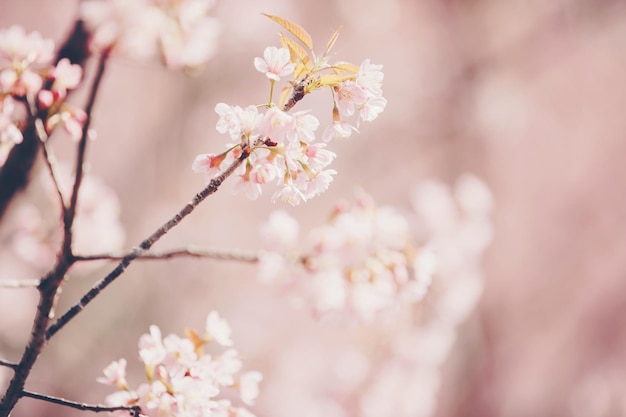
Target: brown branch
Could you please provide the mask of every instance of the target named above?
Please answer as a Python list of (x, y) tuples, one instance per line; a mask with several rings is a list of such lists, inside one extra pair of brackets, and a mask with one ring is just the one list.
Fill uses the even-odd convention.
[[(135, 260), (165, 260), (180, 257), (185, 257), (206, 258), (220, 260), (225, 260), (247, 262), (253, 263), (258, 261), (258, 254), (254, 251), (226, 250), (190, 247), (185, 248), (159, 252), (146, 252), (136, 256)], [(122, 260), (131, 254), (129, 253), (123, 253), (121, 254), (105, 254), (83, 255), (74, 255), (74, 260), (78, 262), (87, 261), (110, 260)], [(0, 286), (3, 284), (0, 281)]]
[[(51, 319), (54, 305), (58, 290), (66, 274), (74, 262), (71, 251), (71, 229), (75, 214), (78, 191), (82, 177), (82, 166), (84, 159), (91, 113), (103, 74), (108, 53), (103, 53), (99, 59), (98, 68), (91, 87), (85, 111), (87, 115), (87, 119), (83, 128), (83, 134), (79, 145), (77, 161), (77, 173), (72, 195), (70, 206), (64, 213), (63, 217), (64, 225), (64, 237), (63, 244), (54, 267), (41, 281), (38, 286), (39, 296), (39, 301), (36, 314), (34, 319), (30, 337), (19, 363), (14, 369), (14, 374), (0, 403), (0, 417), (7, 417), (23, 393), (25, 382), (34, 364), (47, 341), (46, 335)], [(35, 123), (29, 123), (30, 127), (34, 129)], [(32, 135), (36, 140), (36, 133)]]
[(34, 288), (38, 287), (41, 282), (39, 279), (33, 279), (29, 280), (8, 280), (0, 281), (0, 288)]
[(79, 190), (83, 178), (84, 168), (84, 163), (89, 135), (89, 129), (92, 118), (92, 111), (99, 88), (98, 88), (105, 72), (106, 63), (110, 53), (110, 49), (106, 49), (99, 57), (96, 73), (85, 109), (87, 117), (84, 124), (81, 138), (78, 145), (75, 178), (69, 203), (67, 210), (64, 210), (63, 220), (64, 224), (64, 231), (63, 250), (67, 253), (71, 253), (72, 234), (71, 230), (76, 212)]
[(0, 366), (2, 366), (14, 369), (17, 367), (17, 364), (11, 362), (5, 361), (0, 359)]
[(130, 253), (123, 258), (116, 268), (111, 271), (107, 276), (97, 283), (74, 305), (69, 309), (53, 324), (48, 329), (46, 333), (46, 340), (48, 340), (53, 336), (73, 318), (78, 314), (97, 296), (110, 284), (125, 271), (128, 265), (148, 250), (163, 236), (170, 230), (176, 226), (187, 216), (205, 199), (217, 191), (224, 180), (230, 176), (249, 156), (249, 150), (247, 146), (243, 145), (242, 153), (224, 172), (211, 180), (209, 184), (188, 203), (174, 216), (145, 240), (143, 241)]
[(57, 163), (56, 158), (49, 145), (49, 137), (45, 129), (43, 121), (39, 116), (34, 97), (28, 97), (27, 102), (31, 119), (35, 129), (35, 133), (41, 144), (43, 151), (45, 162), (51, 177), (63, 211), (67, 210), (58, 174)]
[(126, 410), (130, 412), (132, 416), (138, 415), (141, 411), (140, 407), (136, 405), (134, 406), (114, 406), (94, 405), (76, 402), (57, 397), (26, 391), (23, 391), (22, 396), (68, 407), (85, 411), (100, 412), (108, 412), (122, 410)]

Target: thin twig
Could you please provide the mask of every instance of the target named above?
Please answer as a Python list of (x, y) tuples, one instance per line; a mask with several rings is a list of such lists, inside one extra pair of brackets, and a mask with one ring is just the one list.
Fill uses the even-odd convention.
[(63, 250), (71, 254), (71, 247), (72, 235), (71, 230), (76, 212), (79, 190), (83, 178), (84, 170), (84, 164), (89, 134), (89, 130), (92, 119), (92, 110), (99, 90), (99, 86), (104, 74), (107, 60), (110, 54), (110, 49), (106, 49), (99, 57), (96, 73), (86, 106), (85, 111), (87, 117), (84, 124), (81, 138), (78, 144), (75, 172), (75, 177), (69, 204), (64, 213), (63, 219), (64, 223), (64, 233)]
[(243, 144), (242, 153), (224, 172), (211, 180), (209, 184), (188, 203), (174, 216), (145, 240), (130, 253), (123, 258), (116, 268), (111, 271), (107, 276), (97, 283), (75, 304), (69, 309), (53, 324), (48, 329), (46, 333), (46, 340), (48, 340), (53, 336), (73, 318), (78, 314), (103, 290), (125, 271), (129, 264), (147, 251), (163, 236), (170, 230), (176, 226), (187, 216), (205, 199), (217, 191), (224, 180), (230, 176), (249, 156), (249, 148)]
[(10, 289), (19, 288), (34, 288), (38, 287), (41, 281), (38, 279), (31, 279), (29, 280), (6, 280), (0, 281), (0, 288), (12, 288)]
[(0, 366), (2, 366), (14, 369), (18, 366), (17, 364), (0, 359)]
[(52, 403), (60, 405), (85, 411), (100, 412), (108, 412), (122, 410), (126, 410), (132, 413), (131, 415), (138, 415), (141, 411), (140, 407), (136, 405), (134, 406), (110, 406), (86, 404), (72, 401), (57, 397), (26, 391), (22, 391), (22, 396)]
[[(220, 260), (228, 260), (254, 263), (258, 261), (258, 254), (254, 251), (226, 250), (190, 247), (185, 248), (158, 252), (146, 252), (136, 256), (136, 260), (164, 260), (179, 257), (187, 257), (206, 258)], [(83, 255), (74, 255), (74, 260), (78, 262), (85, 261), (112, 260), (122, 260), (131, 254), (129, 253), (122, 253), (120, 254), (105, 254)]]
[(38, 111), (33, 96), (27, 96), (27, 102), (31, 118), (35, 128), (35, 133), (42, 145), (44, 160), (48, 169), (63, 210), (66, 211), (66, 206), (58, 173), (56, 157), (49, 145), (49, 137), (45, 129), (43, 121), (38, 115)]

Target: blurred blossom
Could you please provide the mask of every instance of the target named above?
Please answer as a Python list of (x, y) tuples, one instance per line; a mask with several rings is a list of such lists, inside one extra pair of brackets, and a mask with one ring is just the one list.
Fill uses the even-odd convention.
[(231, 400), (219, 398), (225, 388), (238, 390), (242, 402), (251, 406), (260, 392), (258, 386), (262, 378), (259, 372), (253, 371), (240, 374), (242, 363), (238, 353), (233, 349), (229, 349), (218, 355), (210, 355), (204, 352), (205, 345), (215, 338), (216, 322), (222, 330), (229, 329), (228, 324), (214, 311), (207, 317), (207, 333), (201, 335), (192, 330), (187, 330), (185, 339), (171, 333), (163, 339), (160, 330), (157, 326), (151, 326), (149, 334), (142, 335), (139, 342), (139, 356), (144, 365), (147, 382), (143, 383), (135, 390), (129, 388), (126, 378), (126, 359), (121, 359), (113, 362), (104, 369), (104, 377), (98, 378), (98, 382), (116, 387), (121, 390), (106, 397), (109, 405), (139, 405), (144, 415), (152, 417), (173, 416), (220, 416), (237, 415), (254, 417), (246, 408), (232, 406)]
[[(83, 177), (78, 199), (76, 214), (73, 227), (73, 246), (75, 253), (86, 254), (106, 253), (122, 249), (125, 239), (125, 233), (120, 220), (121, 206), (115, 192), (98, 178), (88, 174)], [(55, 215), (44, 218), (42, 213), (34, 205), (23, 205), (18, 212), (13, 233), (12, 242), (13, 249), (18, 256), (38, 269), (45, 270), (53, 265), (62, 236), (62, 224)], [(61, 166), (58, 172), (62, 192), (67, 202), (72, 190), (71, 183), (74, 178), (67, 167)], [(51, 205), (56, 206), (56, 212), (60, 213), (61, 209), (58, 195), (49, 176), (43, 176), (44, 189)]]
[[(286, 369), (295, 369), (294, 360), (311, 366), (298, 366), (298, 375), (278, 375), (267, 382), (266, 397), (282, 393), (297, 400), (278, 408), (276, 417), (286, 417), (296, 412), (297, 403), (306, 404), (308, 416), (326, 415), (371, 417), (385, 415), (404, 417), (425, 417), (434, 415), (437, 405), (437, 395), (441, 382), (441, 368), (455, 345), (458, 326), (472, 313), (481, 293), (483, 282), (481, 263), (491, 234), (492, 197), (489, 189), (476, 177), (467, 174), (459, 178), (453, 189), (440, 182), (427, 181), (417, 186), (412, 197), (416, 212), (414, 222), (419, 227), (412, 231), (407, 220), (388, 207), (377, 208), (368, 197), (362, 196), (354, 206), (344, 203), (338, 204), (328, 225), (312, 230), (307, 252), (300, 255), (296, 247), (285, 248), (280, 226), (290, 224), (284, 213), (275, 213), (261, 231), (270, 259), (276, 257), (278, 247), (285, 256), (279, 269), (275, 260), (270, 260), (283, 283), (291, 289), (295, 288), (315, 306), (356, 311), (370, 318), (380, 305), (395, 306), (394, 319), (363, 330), (373, 342), (365, 352), (362, 339), (338, 341), (342, 347), (332, 346), (304, 349), (298, 344), (286, 347), (286, 352), (276, 361)], [(410, 269), (406, 252), (416, 254), (416, 241), (425, 242), (430, 265), (425, 267), (427, 278), (414, 279), (415, 269), (402, 275), (406, 284), (412, 280), (425, 288), (433, 277), (423, 303), (415, 303), (420, 297), (410, 299), (411, 303), (400, 306), (398, 294), (381, 291), (375, 284), (382, 270), (374, 267), (379, 263), (370, 258), (375, 254), (386, 260), (394, 258), (389, 253), (404, 254), (404, 268)], [(358, 281), (362, 269), (359, 264), (372, 268), (365, 281), (379, 292), (376, 296), (370, 292), (358, 297), (368, 297), (367, 309), (359, 310), (349, 294), (359, 291), (364, 281)], [(312, 355), (321, 359), (328, 367), (312, 362)], [(311, 283), (318, 283), (318, 292), (311, 292)], [(384, 303), (380, 303), (380, 297), (391, 297)], [(477, 238), (469, 237), (470, 232), (478, 234)], [(272, 229), (278, 239), (272, 239)], [(396, 284), (395, 291), (403, 288)]]
[(81, 17), (92, 32), (92, 46), (97, 49), (111, 49), (134, 59), (149, 59), (160, 56), (167, 67), (173, 69), (198, 68), (207, 62), (215, 53), (216, 41), (220, 28), (218, 22), (208, 15), (214, 4), (214, 0), (186, 0), (182, 1), (168, 0), (151, 1), (147, 0), (90, 0), (81, 2), (80, 9)]
[(3, 97), (0, 93), (0, 168), (4, 164), (5, 160), (13, 146), (22, 142), (23, 136), (19, 126), (23, 123), (23, 115), (19, 113), (18, 105), (12, 97), (8, 95)]
[(10, 29), (0, 30), (0, 94), (11, 94), (19, 97), (36, 94), (42, 88), (43, 80), (40, 71), (49, 65), (54, 56), (54, 42), (49, 39), (44, 39), (37, 31), (27, 34), (21, 26), (11, 26)]
[[(419, 249), (411, 234), (407, 220), (390, 207), (377, 207), (370, 197), (362, 193), (354, 205), (344, 201), (337, 203), (328, 223), (309, 232), (303, 247), (298, 246), (297, 237), (298, 230), (297, 223), (284, 212), (280, 211), (271, 214), (270, 221), (261, 227), (264, 251), (261, 255), (259, 270), (263, 282), (282, 282), (285, 287), (298, 288), (298, 295), (319, 314), (337, 312), (368, 321), (374, 318), (378, 312), (397, 309), (403, 302), (415, 302), (421, 300), (429, 286), (434, 267), (432, 256), (428, 251)], [(277, 255), (282, 256), (282, 260), (277, 259)]]

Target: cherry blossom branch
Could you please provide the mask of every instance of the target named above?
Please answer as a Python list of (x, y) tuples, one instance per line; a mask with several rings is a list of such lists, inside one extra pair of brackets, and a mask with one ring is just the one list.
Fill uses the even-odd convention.
[(113, 406), (93, 405), (76, 402), (57, 397), (26, 391), (22, 391), (22, 396), (52, 403), (60, 405), (85, 411), (100, 412), (108, 412), (122, 410), (126, 410), (131, 412), (131, 416), (137, 416), (141, 411), (140, 406)]
[[(258, 254), (253, 251), (227, 250), (203, 248), (197, 248), (190, 246), (186, 248), (159, 252), (148, 252), (137, 255), (135, 259), (140, 260), (163, 260), (181, 257), (207, 258), (211, 259), (237, 261), (254, 263), (258, 261)], [(74, 255), (74, 260), (78, 262), (104, 260), (122, 260), (131, 254), (129, 253), (124, 253), (120, 254), (105, 254), (83, 255)], [(0, 281), (0, 286), (3, 284)]]
[[(70, 205), (63, 213), (64, 231), (63, 243), (55, 265), (51, 271), (42, 279), (37, 287), (39, 294), (39, 301), (31, 332), (30, 338), (19, 363), (14, 369), (15, 371), (3, 398), (0, 402), (0, 417), (7, 417), (23, 393), (24, 386), (32, 368), (47, 341), (46, 333), (50, 322), (58, 289), (74, 261), (72, 256), (71, 247), (72, 235), (71, 231), (76, 209), (78, 191), (82, 178), (84, 159), (92, 108), (104, 73), (105, 65), (109, 52), (105, 52), (99, 58), (97, 70), (93, 80), (85, 110), (86, 118), (78, 151), (75, 183), (73, 189)], [(35, 123), (29, 123), (29, 128), (34, 129)], [(31, 133), (36, 139), (36, 132)]]
[(30, 280), (8, 280), (0, 281), (0, 288), (35, 288), (42, 282), (38, 279), (32, 279)]
[(0, 366), (2, 366), (14, 369), (17, 367), (17, 364), (11, 362), (5, 361), (0, 359)]
[[(26, 186), (28, 182), (30, 173), (35, 161), (40, 142), (37, 138), (34, 124), (29, 122), (22, 132), (23, 136), (23, 142), (12, 149), (7, 158), (4, 165), (0, 169), (0, 220), (14, 196), (14, 195)], [(56, 63), (64, 58), (68, 58), (72, 63), (78, 64), (84, 67), (84, 63), (90, 54), (87, 45), (88, 34), (84, 27), (83, 21), (78, 20), (75, 25), (71, 33), (63, 45), (59, 50), (56, 57)]]
[(31, 119), (35, 129), (35, 134), (41, 143), (44, 156), (44, 160), (49, 171), (51, 177), (63, 211), (66, 211), (66, 206), (60, 183), (58, 174), (56, 158), (52, 150), (49, 145), (49, 137), (45, 129), (42, 118), (38, 116), (34, 97), (29, 96), (27, 99), (27, 103)]
[(63, 220), (64, 224), (64, 235), (63, 248), (69, 253), (71, 253), (71, 247), (72, 235), (71, 230), (76, 211), (79, 189), (83, 178), (86, 149), (89, 136), (89, 129), (92, 118), (92, 111), (100, 84), (104, 74), (107, 60), (110, 54), (110, 48), (101, 53), (99, 57), (96, 73), (85, 109), (86, 119), (83, 127), (82, 136), (78, 145), (75, 178), (69, 203), (67, 210), (64, 210)]
[(74, 305), (69, 309), (53, 324), (48, 329), (45, 335), (45, 339), (48, 340), (53, 336), (73, 318), (78, 314), (97, 296), (110, 284), (125, 271), (129, 264), (147, 251), (163, 236), (176, 226), (198, 206), (203, 201), (218, 190), (223, 181), (231, 175), (249, 156), (249, 148), (244, 145), (241, 154), (223, 173), (212, 179), (206, 187), (200, 192), (174, 216), (145, 240), (140, 243), (132, 252), (123, 257), (121, 261), (115, 269), (110, 272), (107, 276), (97, 283)]

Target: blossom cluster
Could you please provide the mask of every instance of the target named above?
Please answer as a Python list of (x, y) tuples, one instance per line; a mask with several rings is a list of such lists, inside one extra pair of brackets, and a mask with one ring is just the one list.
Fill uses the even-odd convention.
[[(225, 388), (231, 388), (238, 391), (241, 401), (247, 405), (253, 405), (259, 393), (259, 383), (263, 377), (257, 370), (241, 373), (242, 361), (237, 351), (230, 347), (233, 343), (230, 337), (231, 330), (227, 322), (213, 310), (207, 317), (203, 336), (192, 330), (186, 330), (186, 338), (171, 334), (163, 338), (160, 329), (156, 326), (150, 326), (150, 332), (141, 336), (139, 340), (139, 357), (144, 367), (147, 380), (135, 389), (131, 389), (126, 377), (127, 360), (123, 359), (113, 362), (104, 369), (104, 376), (97, 380), (102, 383), (116, 387), (120, 390), (107, 397), (107, 403), (113, 406), (140, 406), (142, 414), (151, 417), (172, 417), (193, 416), (216, 417), (254, 417), (246, 408), (234, 406), (230, 400), (220, 396)], [(212, 355), (203, 351), (211, 341), (225, 349), (221, 354)]]
[[(479, 300), (484, 282), (483, 257), (492, 237), (492, 196), (485, 184), (473, 175), (463, 174), (452, 188), (442, 182), (430, 180), (421, 182), (412, 192), (411, 199), (414, 211), (407, 217), (418, 240), (426, 242), (436, 257), (437, 265), (424, 302), (406, 305), (388, 321), (379, 320), (376, 326), (359, 327), (356, 337), (328, 337), (328, 326), (317, 334), (297, 335), (291, 340), (282, 341), (283, 350), (274, 367), (278, 374), (267, 378), (263, 397), (271, 404), (281, 403), (272, 410), (274, 417), (289, 417), (304, 409), (306, 416), (361, 417), (387, 416), (410, 417), (429, 417), (436, 415), (437, 397), (442, 381), (442, 367), (454, 349), (459, 327), (470, 315)], [(298, 233), (297, 223), (283, 222), (283, 228), (271, 227), (263, 233), (271, 232), (273, 252), (282, 252), (291, 247)], [(293, 383), (293, 368), (298, 367), (298, 384)], [(314, 276), (300, 276), (301, 280), (315, 280)], [(325, 343), (317, 343), (321, 337), (326, 337)], [(297, 252), (293, 254), (295, 262), (299, 261)], [(329, 331), (342, 332), (341, 327)], [(448, 362), (447, 366), (455, 366), (455, 362)]]
[[(367, 59), (359, 66), (341, 62), (331, 65), (328, 61), (327, 54), (332, 42), (323, 56), (316, 57), (293, 40), (282, 35), (284, 47), (266, 47), (263, 58), (257, 57), (254, 61), (254, 67), (270, 80), (270, 100), (266, 105), (242, 107), (220, 103), (214, 108), (219, 117), (216, 127), (219, 133), (228, 134), (231, 140), (223, 153), (198, 155), (192, 166), (194, 172), (203, 174), (209, 181), (241, 156), (244, 150), (248, 155), (244, 163), (236, 171), (237, 181), (235, 190), (244, 192), (249, 199), (257, 199), (262, 193), (262, 186), (268, 183), (276, 183), (278, 188), (274, 193), (272, 199), (296, 205), (324, 192), (332, 181), (336, 171), (328, 167), (337, 155), (327, 149), (328, 143), (335, 139), (347, 138), (356, 130), (361, 121), (373, 121), (386, 107), (386, 100), (382, 95), (382, 82), (384, 77), (381, 65), (374, 65)], [(320, 141), (315, 136), (320, 124), (318, 118), (309, 110), (302, 110), (290, 113), (291, 108), (307, 94), (324, 87), (330, 88), (333, 99), (332, 123), (324, 129)], [(275, 83), (283, 77), (290, 77), (290, 85), (284, 88), (280, 102), (276, 104), (272, 100)], [(306, 33), (295, 31), (296, 38), (307, 46), (311, 42)], [(286, 23), (284, 19), (272, 17), (288, 28), (293, 32), (293, 26)]]
[(284, 211), (275, 211), (261, 229), (264, 251), (260, 256), (259, 277), (264, 282), (279, 283), (290, 288), (298, 288), (298, 293), (293, 297), (305, 300), (317, 314), (340, 312), (359, 319), (370, 320), (378, 313), (398, 308), (402, 303), (419, 301), (426, 293), (435, 267), (433, 253), (420, 247), (412, 237), (408, 221), (390, 206), (377, 207), (369, 196), (361, 194), (353, 206), (344, 200), (336, 205), (328, 223), (310, 231), (301, 250), (299, 243), (299, 224)]
[(22, 142), (23, 138), (21, 130), (29, 112), (33, 111), (25, 105), (30, 99), (36, 107), (35, 111), (46, 115), (45, 126), (48, 133), (58, 126), (63, 126), (73, 138), (80, 138), (86, 116), (83, 111), (64, 102), (68, 91), (77, 87), (82, 77), (82, 68), (65, 58), (54, 64), (54, 41), (44, 38), (37, 32), (27, 33), (21, 26), (13, 26), (0, 32), (0, 165), (2, 165), (7, 153), (13, 146)]
[(99, 50), (111, 49), (133, 59), (148, 59), (160, 56), (164, 64), (170, 69), (191, 69), (200, 67), (214, 55), (216, 47), (216, 40), (220, 30), (217, 20), (208, 15), (214, 4), (212, 0), (88, 0), (80, 3), (80, 16), (92, 34), (92, 47)]

